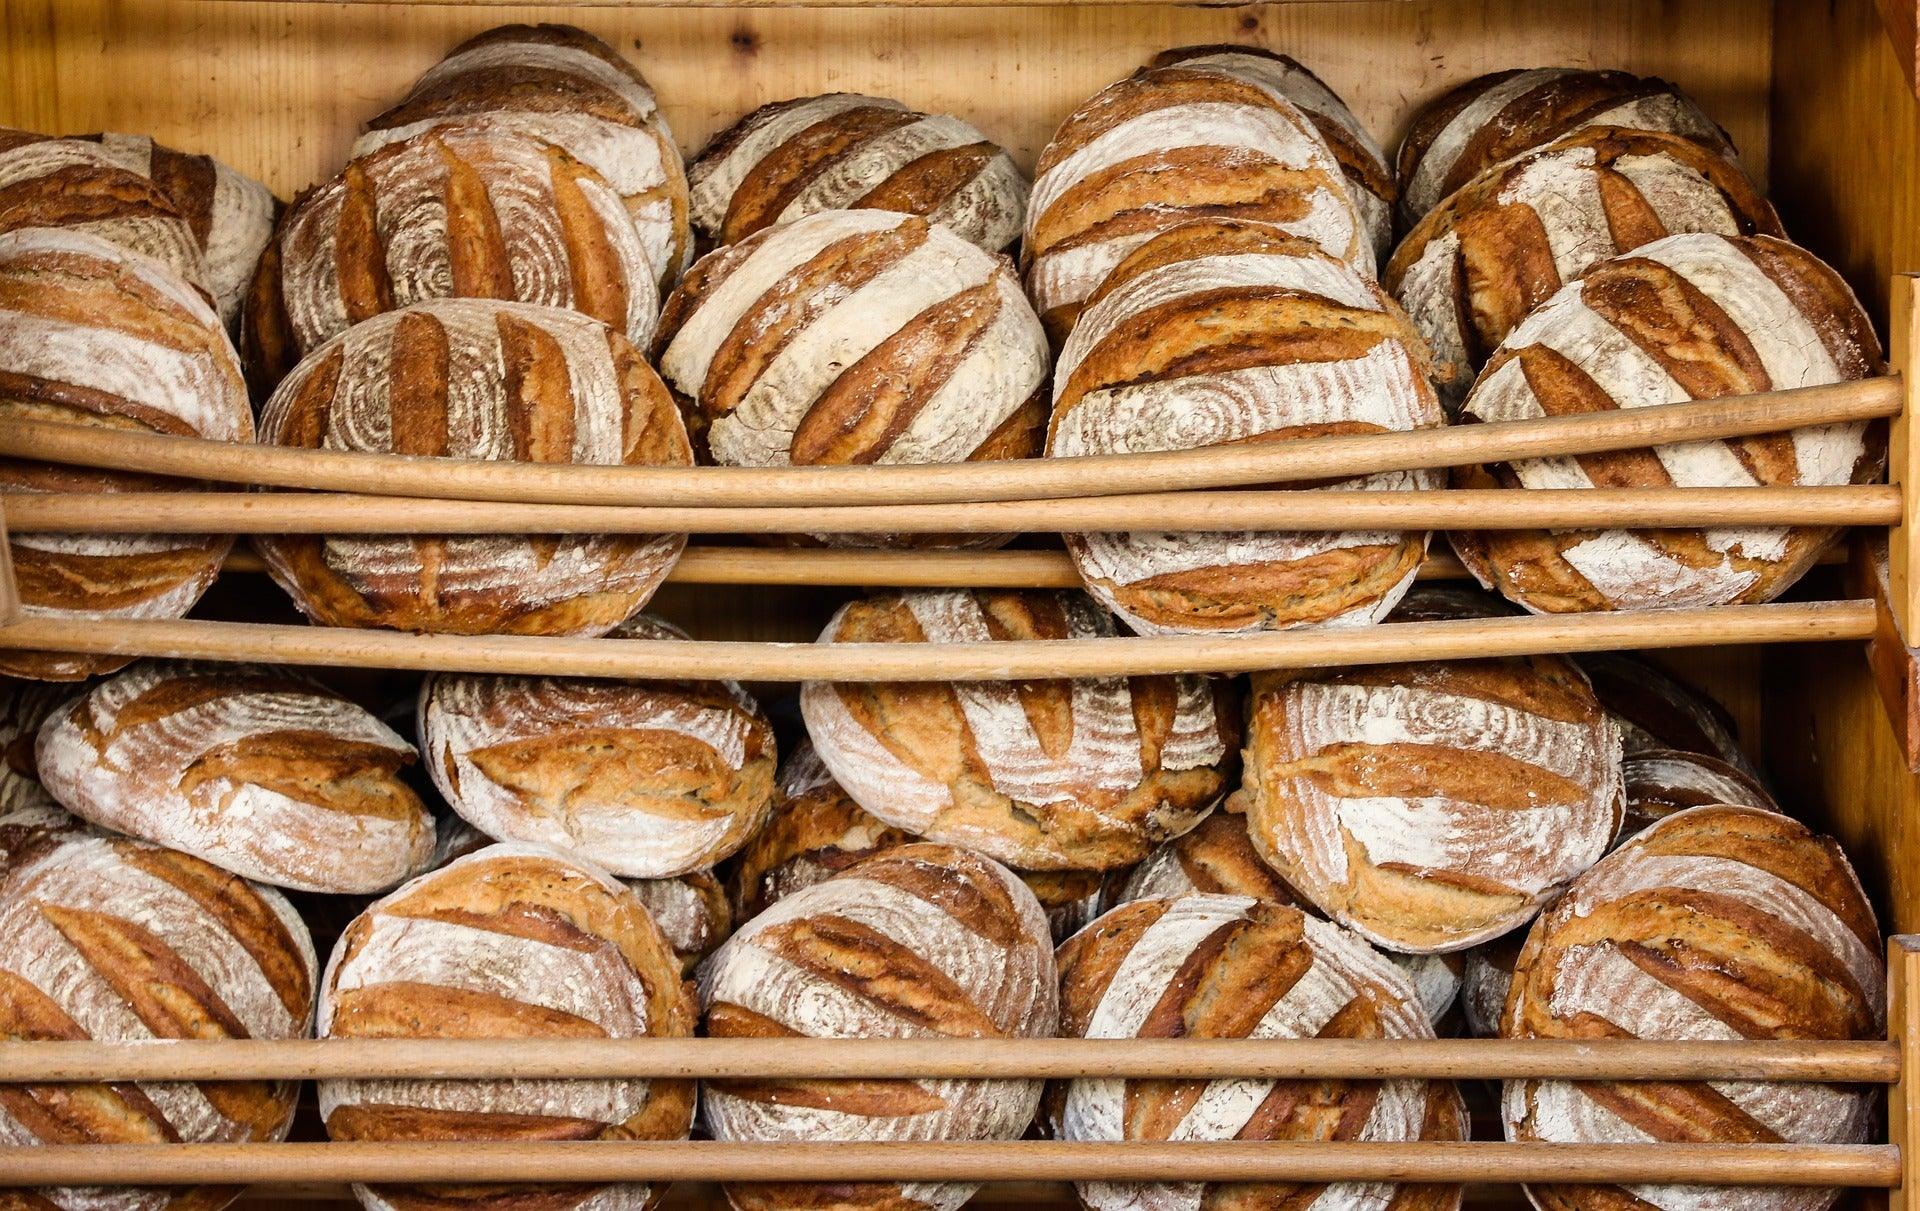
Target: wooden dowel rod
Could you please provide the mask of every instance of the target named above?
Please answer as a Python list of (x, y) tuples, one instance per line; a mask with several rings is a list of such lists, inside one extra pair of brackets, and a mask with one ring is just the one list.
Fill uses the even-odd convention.
[(1093, 1076), (1148, 1078), (1452, 1079), (1573, 1078), (1600, 1080), (1769, 1080), (1888, 1084), (1898, 1078), (1898, 1048), (1890, 1042), (1670, 1042), (1627, 1040), (1251, 1040), (919, 1039), (643, 1039), (374, 1039), (123, 1042), (41, 1041), (0, 1043), (0, 1083), (377, 1078), (598, 1078), (632, 1076), (663, 1078), (1063, 1078)]
[(1144, 483), (1168, 491), (1338, 479), (1385, 470), (1431, 468), (1606, 451), (1888, 416), (1898, 410), (1903, 395), (1897, 378), (1888, 377), (1786, 391), (1632, 409), (1408, 432), (1362, 434), (1147, 454), (934, 465), (743, 468), (608, 467), (442, 459), (249, 445), (11, 418), (0, 426), (0, 456), (235, 483), (396, 496), (559, 504), (734, 507), (884, 505), (1048, 499), (1133, 493)]
[(682, 1181), (1041, 1181), (1045, 1180), (1194, 1181), (1626, 1182), (1891, 1187), (1899, 1177), (1899, 1150), (1891, 1146), (1309, 1142), (1203, 1143), (1198, 1142), (722, 1143), (707, 1141), (647, 1141), (450, 1143), (437, 1141), (270, 1144), (49, 1145), (0, 1148), (0, 1186), (127, 1184), (169, 1185), (331, 1181), (428, 1183)]
[(593, 506), (458, 501), (335, 493), (182, 493), (0, 494), (6, 525), (16, 533), (468, 534), (837, 533), (1050, 533), (1140, 529), (1172, 532), (1481, 529), (1589, 529), (1679, 526), (1887, 526), (1901, 518), (1901, 491), (1886, 484), (1821, 487), (1670, 488), (1513, 490), (1192, 492), (930, 505), (738, 508)]
[(918, 682), (1226, 672), (1608, 650), (1865, 639), (1877, 621), (1871, 601), (1844, 601), (1400, 623), (1358, 628), (1237, 635), (927, 644), (835, 644), (423, 635), (371, 630), (190, 620), (115, 619), (110, 627), (86, 620), (27, 618), (0, 629), (0, 649), (44, 650), (108, 655), (286, 663), (295, 665), (622, 678), (733, 678), (764, 681)]

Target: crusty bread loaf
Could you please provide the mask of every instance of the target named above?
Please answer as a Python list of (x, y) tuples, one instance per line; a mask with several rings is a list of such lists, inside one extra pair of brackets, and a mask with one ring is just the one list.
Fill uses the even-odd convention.
[[(1088, 678), (1068, 681), (877, 684), (807, 682), (799, 699), (811, 741), (828, 770), (854, 800), (879, 819), (932, 841), (964, 846), (1027, 870), (1107, 870), (1137, 862), (1156, 844), (1196, 826), (1229, 784), (1238, 734), (1230, 686), (1223, 678), (1184, 677)], [(1113, 635), (1113, 621), (1083, 595), (1059, 591), (894, 591), (842, 606), (823, 633), (822, 642), (944, 643), (1036, 639), (1083, 639)]]
[[(1376, 285), (1311, 246), (1260, 223), (1206, 219), (1168, 230), (1127, 256), (1092, 297), (1057, 364), (1048, 455), (1065, 457), (1163, 451), (1221, 444), (1439, 426), (1445, 419), (1429, 381), (1424, 344), (1404, 315)], [(1254, 631), (1308, 624), (1363, 624), (1380, 620), (1412, 582), (1427, 548), (1426, 532), (1101, 533), (1064, 536), (1089, 591), (1141, 633)], [(1393, 490), (1440, 486), (1441, 472), (1382, 472), (1326, 487)]]
[(731, 932), (734, 923), (726, 889), (712, 871), (697, 871), (671, 878), (626, 880), (626, 885), (640, 898), (679, 960), (684, 974), (690, 976), (698, 963), (720, 946)]
[(1501, 71), (1469, 80), (1431, 101), (1415, 116), (1398, 151), (1401, 207), (1409, 225), (1417, 222), (1451, 193), (1491, 167), (1587, 126), (1603, 125), (1676, 134), (1702, 142), (1730, 158), (1734, 152), (1726, 135), (1693, 101), (1667, 81), (1619, 72), (1562, 68)]
[(41, 782), (34, 750), (38, 732), (43, 722), (55, 709), (74, 696), (72, 687), (31, 681), (0, 680), (0, 816), (22, 810), (58, 807)]
[[(711, 1037), (929, 1038), (1051, 1037), (1056, 1029), (1058, 992), (1048, 925), (1039, 903), (1011, 871), (973, 852), (925, 844), (892, 848), (786, 897), (744, 926), (702, 967), (700, 989), (706, 1032)], [(750, 1080), (709, 1081), (703, 1089), (702, 1122), (717, 1141), (925, 1141), (1018, 1139), (1032, 1120), (1040, 1092), (1038, 1081), (953, 1079), (908, 1081)], [(968, 1183), (874, 1183), (812, 1187), (794, 1182), (727, 1186), (728, 1201), (739, 1211), (796, 1211), (830, 1206), (849, 1211), (955, 1211), (976, 1188)]]
[[(1095, 1038), (1432, 1038), (1414, 987), (1363, 940), (1294, 908), (1238, 896), (1196, 895), (1135, 901), (1107, 913), (1060, 948), (1062, 1036)], [(1464, 1140), (1466, 1111), (1451, 1083), (1416, 1081), (1139, 1081), (1105, 1078), (1074, 1080), (1047, 1099), (1052, 1134), (1070, 1141)], [(1318, 1211), (1438, 1211), (1460, 1207), (1460, 1187), (1345, 1183), (1336, 1185), (1077, 1182), (1080, 1201), (1093, 1211), (1284, 1211), (1311, 1206)]]
[(428, 299), (454, 297), (510, 299), (577, 310), (611, 325), (644, 349), (651, 337), (659, 302), (655, 267), (624, 204), (600, 173), (557, 146), (496, 125), (448, 123), (354, 159), (334, 178), (301, 195), (284, 217), (254, 279), (248, 302), (246, 362), (262, 390), (270, 389), (304, 354), (363, 319)]
[[(620, 332), (579, 313), (515, 302), (457, 299), (421, 303), (369, 319), (315, 350), (282, 382), (262, 411), (262, 440), (288, 446), (431, 456), (587, 464), (691, 466), (691, 448), (674, 403), (639, 351)], [(256, 541), (271, 573), (310, 618), (323, 624), (459, 633), (602, 634), (643, 606), (684, 548), (685, 535), (403, 537), (274, 535)]]
[(1764, 786), (1746, 772), (1711, 755), (1670, 750), (1651, 750), (1628, 756), (1623, 763), (1626, 811), (1623, 834), (1630, 835), (1661, 819), (1687, 808), (1719, 804), (1750, 807), (1777, 812), (1781, 810)]
[(1341, 165), (1307, 114), (1264, 80), (1203, 64), (1174, 63), (1144, 68), (1087, 100), (1066, 119), (1041, 154), (1029, 203), (1022, 255), (1029, 292), (1051, 338), (1063, 341), (1089, 297), (1133, 250), (1162, 231), (1196, 217), (1225, 214), (1269, 223), (1318, 247), (1370, 278), (1376, 270), (1370, 235), (1350, 196)]
[[(1665, 237), (1601, 265), (1557, 293), (1511, 332), (1479, 378), (1462, 409), (1474, 421), (1502, 421), (1643, 406), (1831, 383), (1878, 374), (1882, 363), (1872, 325), (1844, 281), (1810, 253), (1774, 238), (1689, 234)], [(1800, 577), (1835, 534), (1831, 528), (1750, 527), (1695, 530), (1453, 532), (1454, 548), (1480, 582), (1537, 613), (1762, 602), (1776, 597)], [(1567, 458), (1537, 459), (1455, 471), (1458, 486), (1519, 488), (1816, 486), (1867, 482), (1878, 475), (1885, 457), (1882, 428), (1859, 422), (1764, 435)]]
[(1486, 171), (1430, 212), (1401, 243), (1383, 272), (1383, 282), (1433, 347), (1436, 380), (1446, 401), (1457, 406), (1486, 358), (1522, 319), (1561, 287), (1601, 261), (1670, 234), (1707, 231), (1726, 235), (1784, 235), (1774, 211), (1737, 164), (1717, 150), (1680, 136), (1602, 126), (1584, 128), (1536, 151)]
[(688, 167), (692, 224), (703, 236), (717, 244), (732, 244), (763, 228), (828, 209), (879, 209), (921, 215), (991, 253), (1011, 249), (1021, 233), (1028, 185), (1009, 154), (956, 116), (919, 113), (892, 99), (852, 93), (832, 93), (777, 102), (756, 109), (716, 136)]
[[(320, 997), (318, 1034), (336, 1038), (620, 1038), (691, 1035), (694, 1018), (677, 959), (638, 896), (600, 869), (537, 846), (496, 845), (415, 879), (372, 905), (348, 926), (328, 963)], [(694, 1100), (693, 1082), (618, 1078), (593, 1080), (333, 1080), (319, 1082), (319, 1109), (331, 1139), (355, 1141), (677, 1139), (688, 1135)], [(592, 1211), (641, 1211), (656, 1204), (663, 1188), (634, 1183), (596, 1186), (359, 1186), (355, 1192), (372, 1211), (547, 1208)]]
[[(731, 681), (644, 681), (442, 673), (429, 676), (419, 694), (418, 729), (431, 778), (451, 807), (492, 837), (556, 847), (630, 878), (665, 878), (702, 870), (733, 854), (757, 831), (776, 798), (776, 753), (772, 728), (755, 699)], [(685, 640), (685, 633), (644, 615), (616, 627), (614, 637)]]
[(1244, 780), (1230, 807), (1246, 811), (1251, 838), (1261, 857), (1319, 910), (1390, 950), (1413, 953), (1454, 952), (1521, 926), (1610, 847), (1622, 819), (1621, 741), (1577, 666), (1562, 656), (1527, 657), (1254, 674)]
[[(216, 313), (199, 294), (158, 263), (78, 230), (33, 229), (0, 234), (0, 422), (20, 418), (231, 441), (251, 441), (254, 424), (239, 363)], [(185, 614), (212, 582), (232, 541), (225, 536), (15, 534), (10, 538), (13, 569), (26, 616), (71, 619), (176, 618)], [(23, 492), (133, 492), (185, 486), (143, 475), (12, 460), (0, 462), (0, 489)], [(127, 658), (13, 651), (0, 653), (0, 674), (72, 681), (122, 667)]]
[(1591, 653), (1578, 658), (1601, 703), (1620, 727), (1627, 757), (1654, 750), (1675, 750), (1712, 755), (1757, 778), (1758, 774), (1736, 739), (1734, 722), (1724, 707), (1698, 688), (1678, 681), (1673, 675), (1637, 656), (1621, 653)]
[[(1677, 813), (1642, 833), (1577, 880), (1531, 930), (1516, 965), (1500, 1033), (1515, 1038), (1711, 1040), (1836, 1040), (1883, 1038), (1884, 992), (1881, 937), (1871, 908), (1839, 845), (1776, 813), (1717, 805)], [(1638, 1084), (1520, 1080), (1507, 1082), (1502, 1112), (1508, 1139), (1560, 1143), (1862, 1143), (1871, 1138), (1874, 1096), (1867, 1087), (1740, 1081)], [(1534, 1185), (1527, 1192), (1541, 1211), (1597, 1211), (1647, 1203), (1672, 1211), (1811, 1211), (1831, 1205), (1839, 1191), (1817, 1187), (1718, 1189), (1687, 1186)]]
[(571, 25), (503, 25), (469, 38), (419, 78), (401, 103), (372, 119), (351, 152), (357, 157), (447, 122), (479, 123), (532, 136), (563, 148), (599, 173), (624, 199), (663, 291), (683, 271), (691, 257), (686, 178), (680, 154), (651, 89), (640, 72), (606, 42)]
[(399, 774), (417, 758), (412, 746), (365, 710), (289, 669), (146, 660), (125, 670), (51, 715), (39, 731), (37, 758), (43, 784), (63, 806), (93, 823), (180, 850), (250, 879), (300, 890), (348, 894), (377, 893), (424, 869), (434, 850), (434, 825), (428, 810)]
[(1497, 1037), (1500, 1032), (1500, 1023), (1512, 979), (1514, 966), (1528, 932), (1524, 928), (1464, 952), (1464, 969), (1460, 998), (1465, 1024), (1473, 1037)]
[[(54, 845), (12, 872), (0, 901), (0, 1040), (86, 1040), (138, 1044), (146, 1040), (306, 1038), (312, 1020), (316, 962), (307, 928), (280, 894), (224, 872), (190, 856), (125, 838), (84, 836)], [(0, 1138), (10, 1145), (219, 1143), (284, 1139), (293, 1116), (297, 1082), (0, 1085)], [(231, 1188), (88, 1188), (17, 1191), (12, 1206), (70, 1211), (153, 1211), (221, 1208), (239, 1192)]]

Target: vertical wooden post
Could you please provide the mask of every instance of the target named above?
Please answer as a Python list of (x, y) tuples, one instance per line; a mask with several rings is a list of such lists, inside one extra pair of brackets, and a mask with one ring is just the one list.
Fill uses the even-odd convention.
[(1895, 935), (1888, 941), (1888, 1035), (1898, 1048), (1900, 1066), (1898, 1079), (1888, 1090), (1889, 1141), (1901, 1151), (1901, 1183), (1889, 1193), (1889, 1211), (1920, 1211), (1920, 935)]
[(1920, 325), (1920, 274), (1898, 274), (1892, 280), (1889, 355), (1892, 368), (1903, 376), (1905, 403), (1901, 413), (1892, 420), (1889, 441), (1889, 482), (1903, 488), (1902, 523), (1891, 530), (1889, 537), (1889, 603), (1902, 637), (1909, 646), (1915, 645), (1920, 625), (1920, 433), (1914, 431), (1920, 412), (1920, 339), (1916, 339), (1916, 325)]
[(5, 523), (4, 512), (0, 510), (0, 626), (17, 620), (21, 613), (21, 604), (11, 558), (11, 547)]

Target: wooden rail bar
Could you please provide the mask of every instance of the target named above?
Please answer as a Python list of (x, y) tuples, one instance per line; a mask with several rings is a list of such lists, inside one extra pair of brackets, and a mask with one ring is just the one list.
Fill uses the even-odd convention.
[(1337, 436), (1273, 443), (1244, 443), (1165, 453), (935, 465), (657, 468), (560, 465), (364, 454), (229, 443), (14, 418), (0, 426), (0, 456), (121, 469), (199, 480), (382, 495), (550, 504), (761, 507), (774, 500), (787, 507), (926, 504), (1132, 494), (1143, 483), (1168, 491), (1338, 479), (1385, 470), (1444, 467), (1616, 450), (1891, 416), (1902, 406), (1901, 380), (1892, 376), (1824, 386), (1632, 409), (1418, 431)]

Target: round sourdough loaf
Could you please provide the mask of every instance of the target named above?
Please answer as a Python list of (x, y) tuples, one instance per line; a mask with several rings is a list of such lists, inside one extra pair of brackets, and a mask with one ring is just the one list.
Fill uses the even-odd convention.
[(545, 24), (500, 26), (470, 38), (421, 76), (398, 105), (373, 118), (351, 151), (354, 158), (448, 122), (473, 123), (518, 132), (561, 147), (596, 171), (624, 200), (661, 288), (666, 289), (691, 260), (686, 178), (680, 154), (650, 86), (638, 70), (604, 41), (576, 27)]
[[(262, 440), (294, 447), (441, 457), (605, 465), (692, 465), (691, 446), (671, 398), (638, 349), (616, 330), (579, 313), (517, 302), (450, 298), (372, 317), (316, 349), (280, 384), (261, 413)], [(645, 605), (684, 547), (685, 535), (407, 537), (275, 535), (256, 541), (270, 571), (308, 617), (322, 624), (454, 633), (601, 635)]]
[[(702, 968), (700, 987), (706, 1032), (710, 1037), (937, 1038), (1051, 1037), (1056, 1029), (1058, 988), (1047, 922), (1039, 903), (1012, 872), (981, 855), (937, 844), (892, 848), (786, 897), (742, 927)], [(710, 1080), (703, 1088), (702, 1122), (717, 1142), (1018, 1140), (1032, 1121), (1042, 1086), (1038, 1080)], [(725, 1192), (736, 1211), (805, 1211), (830, 1206), (847, 1211), (954, 1211), (972, 1195), (972, 1183), (729, 1184)]]
[(1738, 165), (1716, 149), (1675, 135), (1602, 126), (1583, 128), (1546, 147), (1482, 173), (1428, 214), (1393, 253), (1382, 280), (1432, 346), (1436, 379), (1448, 403), (1456, 407), (1487, 357), (1534, 308), (1595, 264), (1673, 233), (1708, 232), (1729, 235), (1784, 235), (1776, 215)]
[[(1400, 972), (1364, 942), (1295, 908), (1239, 896), (1194, 895), (1142, 900), (1113, 909), (1060, 948), (1061, 1035), (1078, 1038), (1430, 1038), (1434, 1035), (1413, 987)], [(1416, 1081), (1127, 1080), (1102, 1077), (1061, 1083), (1048, 1098), (1047, 1119), (1056, 1138), (1089, 1142), (1276, 1140), (1455, 1141), (1465, 1139), (1466, 1111), (1451, 1083)], [(1311, 1206), (1316, 1211), (1446, 1211), (1460, 1206), (1460, 1187), (1346, 1183), (1336, 1185), (1077, 1182), (1080, 1201), (1092, 1211), (1283, 1211)]]
[[(1557, 293), (1508, 334), (1462, 407), (1472, 421), (1502, 421), (1629, 408), (1824, 384), (1870, 376), (1882, 368), (1872, 325), (1841, 277), (1809, 252), (1774, 238), (1687, 234), (1657, 240), (1595, 268)], [(1762, 602), (1775, 598), (1802, 575), (1836, 533), (1832, 528), (1753, 527), (1657, 530), (1453, 532), (1454, 548), (1478, 581), (1537, 613)], [(1813, 486), (1868, 482), (1879, 474), (1885, 455), (1884, 429), (1860, 421), (1773, 434), (1576, 457), (1528, 460), (1455, 471), (1458, 486), (1516, 488)]]
[(1742, 806), (1777, 812), (1781, 810), (1767, 790), (1746, 772), (1710, 755), (1669, 750), (1651, 750), (1626, 757), (1623, 766), (1626, 811), (1623, 835), (1631, 835), (1665, 817), (1689, 808), (1711, 805)]
[[(320, 996), (318, 1031), (323, 1038), (623, 1038), (692, 1035), (693, 1014), (676, 957), (638, 896), (600, 869), (537, 846), (496, 845), (415, 879), (369, 907), (346, 928), (328, 962)], [(318, 1082), (319, 1109), (330, 1139), (351, 1141), (682, 1139), (688, 1134), (694, 1102), (693, 1082), (614, 1077), (591, 1080), (330, 1080)], [(571, 1211), (645, 1211), (665, 1192), (659, 1186), (629, 1183), (574, 1186), (356, 1186), (361, 1203), (374, 1211), (516, 1211), (530, 1206)]]
[[(1224, 444), (1440, 426), (1445, 418), (1430, 383), (1424, 343), (1406, 317), (1377, 286), (1325, 254), (1262, 223), (1206, 219), (1167, 230), (1122, 261), (1093, 297), (1056, 364), (1049, 456), (1151, 453)], [(1379, 621), (1413, 582), (1430, 537), (1419, 531), (1304, 533), (1101, 533), (1065, 535), (1065, 542), (1090, 592), (1141, 633), (1244, 632), (1314, 624), (1356, 625)], [(1440, 486), (1443, 472), (1382, 472), (1324, 487), (1398, 490)]]
[[(1834, 1040), (1884, 1038), (1884, 976), (1878, 928), (1868, 900), (1839, 846), (1781, 815), (1749, 808), (1712, 806), (1677, 813), (1639, 835), (1581, 877), (1531, 929), (1515, 967), (1500, 1034), (1512, 1038), (1705, 1040)], [(1865, 1086), (1728, 1081), (1637, 1086), (1618, 1082), (1508, 1081), (1502, 1107), (1508, 1139), (1557, 1143), (1864, 1143), (1871, 1137), (1874, 1096)], [(1840, 1191), (1821, 1187), (1571, 1186), (1541, 1184), (1527, 1189), (1541, 1211), (1591, 1211), (1649, 1204), (1672, 1211), (1815, 1211), (1833, 1204)]]
[(1243, 786), (1229, 806), (1246, 812), (1255, 849), (1291, 886), (1328, 916), (1389, 950), (1412, 953), (1454, 952), (1521, 926), (1612, 845), (1622, 817), (1621, 741), (1579, 668), (1563, 656), (1537, 656), (1254, 675)]
[[(807, 682), (799, 702), (810, 738), (826, 768), (853, 799), (880, 820), (936, 842), (965, 846), (1026, 870), (1107, 870), (1137, 862), (1157, 843), (1195, 827), (1227, 788), (1236, 753), (1237, 721), (1229, 683), (1223, 678), (1180, 676), (1039, 681), (868, 684)], [(827, 624), (822, 643), (930, 643), (1087, 639), (1113, 636), (1113, 620), (1082, 595), (1065, 591), (894, 591), (847, 604)]]
[(991, 253), (1011, 249), (1021, 233), (1028, 183), (1006, 152), (960, 118), (916, 112), (895, 100), (853, 93), (830, 93), (760, 106), (714, 138), (687, 168), (693, 226), (716, 244), (732, 244), (763, 228), (824, 210), (877, 209), (921, 215)]
[(384, 890), (425, 868), (435, 849), (433, 818), (399, 773), (417, 758), (412, 746), (365, 710), (293, 671), (273, 667), (145, 660), (107, 680), (49, 716), (39, 731), (36, 754), (42, 783), (63, 806), (95, 824), (189, 853), (247, 878), (304, 891), (367, 895)]
[(1720, 703), (1639, 657), (1620, 653), (1593, 653), (1577, 658), (1601, 703), (1620, 727), (1626, 756), (1658, 750), (1676, 750), (1714, 756), (1757, 779), (1759, 775), (1737, 743), (1734, 720)]
[(1610, 70), (1589, 70), (1564, 67), (1501, 71), (1469, 80), (1429, 102), (1414, 118), (1398, 151), (1401, 208), (1409, 225), (1417, 222), (1449, 195), (1491, 167), (1587, 126), (1607, 126), (1670, 133), (1694, 139), (1730, 158), (1734, 152), (1725, 132), (1709, 119), (1692, 100), (1667, 81)]
[[(0, 898), (0, 1041), (91, 1040), (138, 1045), (149, 1040), (296, 1039), (308, 1036), (314, 1006), (315, 956), (307, 928), (281, 894), (226, 873), (191, 856), (124, 838), (88, 836), (63, 841), (14, 869)], [(0, 1085), (0, 1138), (10, 1145), (242, 1143), (284, 1139), (293, 1118), (298, 1082), (253, 1082)], [(240, 1191), (203, 1186), (188, 1188), (65, 1188), (15, 1192), (13, 1206), (68, 1211), (178, 1211), (221, 1208)]]
[(623, 201), (600, 174), (559, 147), (496, 125), (448, 123), (354, 159), (339, 175), (299, 197), (283, 220), (253, 282), (248, 308), (246, 361), (257, 382), (270, 389), (307, 352), (365, 318), (425, 300), (450, 297), (510, 299), (576, 310), (610, 324), (643, 348), (650, 339), (660, 303), (655, 269)]
[[(432, 781), (453, 808), (482, 832), (499, 839), (541, 844), (578, 855), (626, 878), (665, 878), (702, 870), (733, 854), (760, 828), (777, 796), (775, 739), (758, 702), (732, 681), (647, 681), (441, 673), (428, 677), (419, 696), (418, 729)], [(640, 615), (613, 630), (616, 638), (686, 640), (684, 632)]]
[(712, 871), (705, 870), (671, 878), (625, 880), (626, 885), (640, 898), (681, 963), (683, 975), (691, 977), (697, 964), (721, 945), (733, 929), (733, 919), (725, 887)]
[(1310, 117), (1272, 85), (1269, 71), (1247, 73), (1230, 64), (1178, 62), (1144, 68), (1097, 94), (1070, 114), (1041, 154), (1029, 203), (1022, 254), (1029, 293), (1052, 339), (1064, 340), (1087, 301), (1130, 252), (1162, 231), (1193, 218), (1225, 213), (1266, 223), (1307, 241), (1371, 278), (1377, 267), (1365, 221), (1351, 199), (1341, 164)]
[[(28, 419), (230, 441), (252, 441), (253, 419), (239, 362), (218, 318), (202, 297), (159, 263), (77, 230), (32, 229), (0, 234), (0, 423)], [(226, 536), (15, 534), (10, 539), (12, 567), (26, 617), (109, 622), (116, 619), (182, 617), (214, 580), (232, 540)], [(0, 466), (0, 489), (12, 492), (136, 492), (183, 487), (176, 480), (10, 459)], [(123, 667), (130, 658), (21, 651), (0, 652), (0, 674), (70, 682)]]

